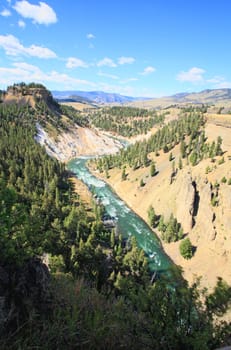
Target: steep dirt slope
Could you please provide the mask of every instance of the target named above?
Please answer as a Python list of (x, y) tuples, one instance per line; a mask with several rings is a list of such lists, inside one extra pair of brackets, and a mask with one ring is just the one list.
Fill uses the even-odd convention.
[[(222, 183), (221, 179), (225, 176), (227, 180), (231, 178), (231, 129), (211, 123), (207, 123), (205, 131), (210, 141), (215, 139), (220, 135), (223, 139), (222, 147), (225, 152), (223, 164), (219, 164), (221, 157), (217, 157), (214, 163), (209, 159), (205, 159), (196, 166), (192, 167), (184, 161), (182, 170), (178, 170), (177, 174), (171, 184), (172, 163), (169, 159), (169, 154), (161, 153), (159, 157), (151, 156), (155, 161), (158, 174), (154, 177), (150, 177), (150, 168), (135, 170), (127, 169), (127, 181), (121, 181), (121, 170), (115, 168), (109, 172), (110, 178), (107, 180), (119, 195), (123, 199), (142, 217), (147, 221), (147, 212), (150, 205), (154, 207), (157, 214), (161, 214), (167, 219), (172, 213), (183, 226), (184, 233), (188, 235), (196, 249), (194, 257), (190, 260), (183, 259), (179, 252), (179, 242), (164, 245), (165, 250), (175, 263), (183, 267), (185, 278), (191, 282), (195, 275), (202, 276), (202, 285), (211, 288), (215, 285), (218, 276), (222, 277), (231, 285), (231, 186), (227, 183)], [(173, 151), (174, 160), (177, 168), (179, 157), (179, 145)], [(218, 196), (218, 205), (214, 207), (211, 203), (212, 196)], [(144, 187), (140, 187), (141, 178), (146, 183)], [(217, 180), (219, 184), (218, 189), (214, 186)], [(205, 171), (208, 166), (211, 172)]]

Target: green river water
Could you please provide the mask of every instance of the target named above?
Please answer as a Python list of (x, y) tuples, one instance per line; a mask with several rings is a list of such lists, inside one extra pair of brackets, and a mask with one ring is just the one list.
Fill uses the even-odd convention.
[(108, 215), (115, 218), (118, 232), (122, 234), (123, 237), (127, 238), (130, 236), (135, 236), (139, 247), (143, 249), (148, 257), (149, 265), (151, 271), (157, 271), (158, 273), (167, 272), (173, 264), (163, 250), (157, 237), (145, 222), (137, 215), (120, 199), (106, 183), (92, 175), (85, 164), (89, 158), (84, 157), (71, 160), (68, 164), (68, 169), (72, 171), (76, 176), (79, 179), (87, 185), (91, 192), (97, 196), (102, 204), (103, 204)]

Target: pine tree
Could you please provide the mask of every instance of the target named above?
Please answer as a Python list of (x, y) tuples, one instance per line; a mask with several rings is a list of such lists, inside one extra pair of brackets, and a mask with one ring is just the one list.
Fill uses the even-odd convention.
[(215, 155), (222, 155), (223, 152), (221, 146), (223, 140), (222, 140), (221, 136), (219, 136), (218, 135), (217, 142), (215, 150)]
[(180, 146), (180, 150), (182, 158), (185, 158), (186, 156), (186, 148), (187, 148), (186, 144), (184, 140), (182, 140)]
[(166, 226), (164, 221), (164, 217), (165, 216), (161, 215), (158, 225), (158, 230), (161, 232), (165, 232), (166, 228)]
[(182, 242), (181, 242), (179, 247), (181, 255), (186, 259), (191, 259), (193, 255), (193, 247), (191, 242), (189, 238), (184, 239)]
[(197, 163), (197, 153), (194, 151), (193, 151), (190, 156), (190, 158), (189, 158), (192, 165), (195, 166)]
[(110, 245), (112, 249), (115, 247), (115, 230), (113, 229), (111, 230), (110, 239)]
[(172, 152), (170, 152), (169, 157), (169, 161), (171, 162), (174, 158)]
[(127, 177), (126, 172), (126, 167), (123, 167), (122, 173), (121, 177), (122, 181), (125, 181)]
[(154, 206), (150, 206), (148, 210), (148, 215), (149, 225), (152, 227), (154, 227), (156, 222), (156, 216), (155, 211), (153, 207)]
[(156, 163), (152, 162), (150, 168), (150, 175), (151, 177), (155, 176), (156, 172), (156, 169), (155, 164)]

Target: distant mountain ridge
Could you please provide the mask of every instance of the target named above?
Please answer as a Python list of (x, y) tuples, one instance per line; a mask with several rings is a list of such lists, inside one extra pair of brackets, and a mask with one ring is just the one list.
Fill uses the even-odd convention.
[(85, 101), (87, 103), (91, 102), (100, 104), (111, 103), (121, 103), (121, 104), (130, 102), (143, 100), (147, 100), (148, 98), (143, 97), (139, 97), (125, 96), (120, 94), (114, 93), (109, 93), (101, 91), (78, 91), (70, 90), (68, 91), (52, 91), (52, 94), (55, 99), (60, 100), (71, 100), (77, 102), (81, 102)]
[(231, 100), (231, 89), (229, 88), (225, 88), (223, 89), (207, 89), (200, 92), (188, 93), (181, 93), (171, 96), (174, 100), (174, 98), (181, 102), (185, 102), (204, 103), (212, 103), (217, 102), (221, 100)]
[(191, 92), (189, 93), (185, 92), (179, 93), (169, 96), (164, 96), (160, 98), (154, 98), (147, 101), (134, 101), (130, 104), (133, 106), (147, 108), (158, 108), (156, 109), (166, 108), (175, 105), (186, 105), (190, 104), (199, 105), (217, 105), (226, 107), (227, 105), (230, 109), (231, 103), (231, 88), (224, 88), (222, 89), (208, 89), (198, 92)]
[(213, 104), (225, 102), (231, 102), (231, 88), (224, 88), (222, 89), (208, 89), (198, 92), (184, 92), (178, 93), (168, 96), (164, 96), (160, 98), (153, 98), (137, 97), (127, 96), (115, 93), (109, 93), (101, 91), (79, 91), (75, 90), (61, 91), (56, 90), (51, 92), (54, 98), (59, 101), (79, 102), (86, 103), (107, 104), (107, 103), (130, 104), (142, 104), (144, 108), (149, 107), (155, 107), (159, 108), (168, 106), (174, 104)]

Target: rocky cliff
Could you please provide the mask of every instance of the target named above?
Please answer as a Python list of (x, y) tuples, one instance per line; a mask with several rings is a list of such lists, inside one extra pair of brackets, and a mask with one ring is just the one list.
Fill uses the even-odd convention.
[(85, 127), (81, 127), (76, 125), (71, 131), (62, 132), (58, 134), (58, 136), (54, 138), (48, 134), (42, 126), (37, 122), (37, 130), (38, 132), (36, 138), (37, 141), (46, 148), (48, 154), (56, 158), (61, 161), (65, 162), (73, 158), (81, 156), (97, 156), (105, 154), (111, 154), (117, 152), (122, 146), (120, 142), (115, 139), (110, 137), (109, 135), (97, 130)]
[(3, 95), (3, 99), (2, 97), (3, 102), (8, 103), (28, 104), (34, 107), (36, 102), (44, 101), (46, 105), (52, 107), (56, 106), (56, 102), (53, 99), (51, 92), (44, 87), (42, 86), (33, 86), (21, 84), (17, 84), (7, 88), (7, 90)]
[(178, 194), (176, 198), (176, 214), (177, 220), (181, 223), (184, 230), (184, 232), (190, 232), (193, 226), (193, 225), (195, 206), (196, 195), (195, 184), (193, 184), (192, 176), (190, 171), (186, 172), (184, 172), (184, 176), (178, 177), (175, 184), (176, 190)]
[(199, 201), (198, 199), (198, 211), (197, 215), (195, 219), (195, 230), (200, 231), (209, 240), (214, 240), (216, 236), (215, 221), (215, 215), (211, 202), (212, 197), (211, 184), (205, 178), (203, 179), (199, 178), (196, 182), (197, 184)]
[(202, 231), (205, 236), (210, 240), (215, 239), (216, 235), (216, 230), (215, 221), (216, 217), (215, 213), (211, 204), (212, 194), (212, 186), (205, 177), (192, 177), (191, 170), (186, 173), (185, 172), (178, 176), (178, 178), (174, 186), (175, 186), (178, 193), (176, 199), (176, 215), (178, 222), (180, 222), (184, 230), (184, 232), (188, 233), (192, 231), (192, 229)]

